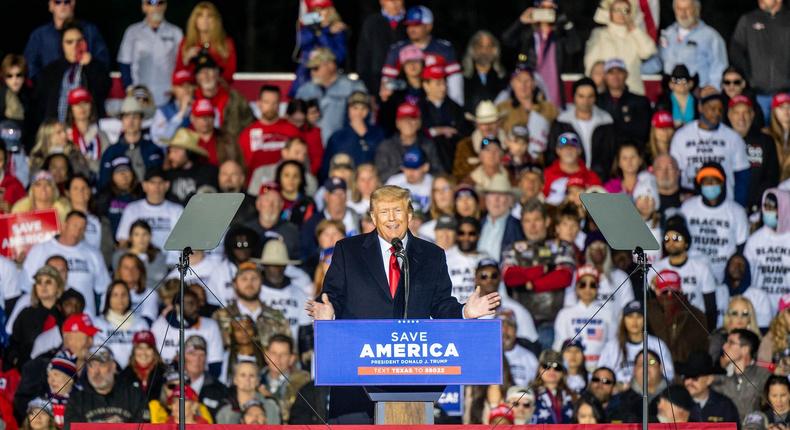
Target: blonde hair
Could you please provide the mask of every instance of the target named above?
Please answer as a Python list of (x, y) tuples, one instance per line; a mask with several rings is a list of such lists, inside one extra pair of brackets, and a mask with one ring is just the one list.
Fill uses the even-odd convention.
[[(40, 304), (40, 300), (37, 294), (36, 287), (39, 281), (39, 278), (44, 276), (51, 277), (48, 275), (42, 274), (35, 277), (33, 286), (31, 287), (30, 296), (30, 307), (36, 307)], [(62, 295), (65, 290), (64, 282), (58, 282), (57, 279), (52, 278), (56, 282), (57, 291), (56, 292), (56, 298), (59, 299)], [(50, 266), (49, 267), (54, 269), (54, 267)]]
[[(453, 176), (443, 173), (435, 176), (432, 183), (432, 187), (430, 196), (430, 214), (432, 219), (436, 219), (440, 216), (444, 214), (441, 208), (436, 204), (435, 195), (433, 188), (439, 179), (444, 179), (448, 184), (452, 190), (456, 184), (455, 178)], [(446, 215), (454, 215), (454, 207), (455, 201), (454, 196), (451, 200), (451, 212)]]
[[(39, 166), (43, 163), (44, 160), (49, 154), (51, 144), (51, 140), (57, 126), (61, 126), (68, 131), (66, 125), (56, 120), (52, 119), (42, 123), (37, 132), (34, 146), (30, 152), (31, 165), (34, 165), (33, 160), (36, 160)], [(74, 146), (68, 143), (64, 147), (64, 153), (68, 156)]]
[[(381, 182), (378, 170), (374, 164), (370, 163), (364, 163), (357, 166), (356, 171), (354, 177), (354, 183), (358, 177), (360, 172), (364, 170), (368, 170), (372, 172), (376, 180), (377, 186), (381, 186)], [(356, 186), (356, 182), (352, 189), (352, 201), (359, 202), (363, 197)]]
[(770, 336), (773, 346), (772, 354), (776, 352), (785, 350), (788, 346), (787, 336), (790, 331), (787, 321), (784, 315), (789, 310), (785, 310), (778, 313), (771, 322), (769, 330), (766, 336)]
[(386, 185), (376, 189), (371, 195), (370, 200), (370, 212), (373, 212), (375, 203), (379, 201), (384, 201), (389, 202), (406, 200), (408, 204), (408, 209), (409, 213), (414, 212), (409, 190), (398, 186), (390, 185)]
[(186, 31), (182, 51), (182, 56), (186, 56), (188, 50), (192, 47), (202, 45), (196, 23), (197, 17), (206, 10), (216, 23), (212, 28), (208, 43), (224, 58), (228, 58), (229, 50), (226, 41), (226, 34), (222, 22), (221, 16), (217, 8), (213, 3), (206, 1), (202, 1), (196, 5), (191, 13), (186, 26)]
[(770, 117), (770, 125), (764, 130), (773, 140), (776, 147), (780, 168), (780, 182), (790, 177), (790, 150), (785, 150), (785, 131), (779, 122), (776, 115), (775, 111), (772, 111)]
[(723, 320), (723, 327), (729, 331), (730, 319), (729, 313), (735, 303), (742, 303), (748, 309), (749, 315), (749, 323), (746, 329), (754, 333), (761, 339), (761, 335), (756, 318), (755, 310), (750, 300), (742, 295), (736, 295), (731, 298)]

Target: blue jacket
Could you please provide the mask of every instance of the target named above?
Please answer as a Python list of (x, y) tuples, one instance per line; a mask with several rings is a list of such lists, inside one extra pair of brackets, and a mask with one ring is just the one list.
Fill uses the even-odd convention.
[(384, 132), (380, 127), (369, 124), (365, 136), (359, 136), (347, 122), (343, 128), (334, 133), (330, 138), (327, 144), (324, 154), (321, 171), (319, 173), (319, 179), (323, 180), (327, 176), (330, 163), (333, 156), (340, 153), (346, 153), (353, 159), (355, 166), (364, 163), (373, 163), (375, 159), (376, 150), (384, 139)]
[(679, 25), (675, 23), (661, 31), (659, 43), (659, 53), (663, 66), (663, 72), (669, 76), (675, 66), (681, 64), (686, 65), (691, 75), (699, 75), (699, 88), (711, 85), (720, 89), (721, 76), (728, 65), (728, 58), (726, 45), (723, 39), (716, 30), (700, 21), (690, 32), (683, 41), (679, 39)]
[(332, 33), (328, 27), (322, 27), (304, 26), (299, 32), (299, 38), (300, 62), (296, 71), (296, 77), (288, 93), (289, 97), (294, 97), (298, 89), (302, 84), (311, 80), (310, 72), (306, 65), (311, 51), (320, 47), (324, 47), (329, 48), (336, 57), (335, 61), (339, 68), (343, 69), (346, 62), (347, 52), (347, 31), (344, 30), (337, 33)]
[[(99, 177), (99, 189), (104, 188), (110, 181), (112, 173), (112, 161), (116, 158), (126, 155), (128, 148), (128, 144), (124, 142), (123, 136), (121, 136), (118, 142), (110, 146), (104, 153), (101, 158)], [(138, 142), (145, 165), (146, 170), (157, 167), (161, 167), (164, 161), (164, 155), (161, 149), (149, 140), (143, 139)], [(136, 178), (141, 182), (144, 178)]]
[[(31, 33), (24, 51), (24, 56), (27, 62), (29, 78), (34, 78), (46, 65), (59, 59), (63, 56), (61, 44), (61, 34), (55, 27), (52, 21), (37, 28)], [(101, 62), (105, 68), (110, 68), (110, 57), (108, 49), (97, 27), (89, 22), (81, 21), (79, 23), (82, 29), (90, 52), (94, 60)]]

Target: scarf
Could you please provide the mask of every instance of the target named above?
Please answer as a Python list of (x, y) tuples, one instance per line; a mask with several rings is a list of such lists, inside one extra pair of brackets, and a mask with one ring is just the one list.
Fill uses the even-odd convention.
[(73, 144), (77, 146), (82, 154), (86, 156), (89, 160), (100, 160), (102, 155), (101, 150), (102, 142), (101, 142), (99, 133), (95, 133), (90, 139), (86, 139), (86, 135), (91, 134), (81, 135), (75, 123), (71, 128), (71, 139)]
[(144, 393), (147, 393), (148, 386), (149, 384), (148, 377), (155, 366), (156, 362), (153, 362), (147, 366), (142, 366), (133, 361), (132, 363), (133, 369), (136, 374), (140, 380), (141, 388)]
[(69, 106), (68, 105), (68, 95), (71, 90), (80, 86), (81, 82), (82, 66), (79, 62), (75, 64), (70, 64), (65, 71), (61, 82), (60, 93), (58, 100), (58, 120), (63, 123), (66, 122), (66, 118)]

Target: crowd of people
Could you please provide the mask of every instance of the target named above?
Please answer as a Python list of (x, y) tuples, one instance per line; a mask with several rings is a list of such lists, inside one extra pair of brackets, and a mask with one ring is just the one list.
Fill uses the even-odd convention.
[[(646, 381), (651, 422), (737, 422), (754, 429), (786, 429), (790, 424), (790, 59), (790, 13), (781, 0), (757, 0), (758, 8), (739, 17), (733, 33), (722, 34), (702, 21), (700, 0), (602, 0), (593, 18), (597, 26), (584, 41), (557, 0), (537, 0), (506, 29), (472, 30), (465, 50), (433, 35), (434, 15), (426, 6), (405, 7), (403, 0), (379, 0), (381, 10), (365, 18), (355, 51), (347, 47), (350, 30), (329, 0), (304, 0), (297, 37), (295, 79), (289, 88), (265, 84), (251, 102), (233, 88), (237, 43), (225, 33), (218, 9), (207, 0), (197, 4), (183, 28), (165, 20), (167, 0), (141, 0), (143, 20), (127, 28), (114, 61), (96, 26), (75, 16), (76, 0), (48, 0), (52, 20), (32, 32), (23, 54), (7, 54), (0, 64), (0, 213), (5, 214), (55, 214), (60, 233), (23, 251), (0, 257), (3, 316), (0, 416), (5, 429), (55, 430), (77, 422), (320, 424), (326, 417), (327, 389), (311, 382), (312, 321), (304, 305), (319, 295), (338, 240), (375, 230), (369, 211), (371, 193), (383, 183), (409, 189), (413, 208), (409, 233), (444, 248), (454, 296), (463, 304), (479, 286), (482, 295), (499, 291), (505, 368), (503, 385), (464, 387), (463, 417), (438, 416), (440, 422), (540, 424), (641, 422), (642, 382)], [(192, 253), (182, 307), (187, 331), (184, 363), (178, 363), (178, 254), (162, 248), (185, 205), (196, 193), (244, 193), (244, 201), (218, 249)], [(581, 193), (625, 193), (663, 249), (649, 252), (648, 296), (642, 295), (642, 277), (630, 252), (612, 250), (580, 202)], [(178, 368), (183, 365), (187, 377), (185, 417), (178, 416)], [(585, 75), (567, 87), (561, 76), (582, 57)], [(108, 100), (115, 63), (125, 92), (123, 100)], [(662, 76), (657, 97), (648, 90), (644, 75)], [(648, 325), (647, 350), (643, 350), (643, 326)]]

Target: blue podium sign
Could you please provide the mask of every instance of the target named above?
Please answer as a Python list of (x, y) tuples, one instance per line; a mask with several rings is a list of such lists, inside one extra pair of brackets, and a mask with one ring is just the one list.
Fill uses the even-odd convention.
[(383, 386), (388, 385), (486, 385), (502, 383), (502, 351), (501, 320), (334, 320), (335, 321), (315, 321), (315, 385)]

